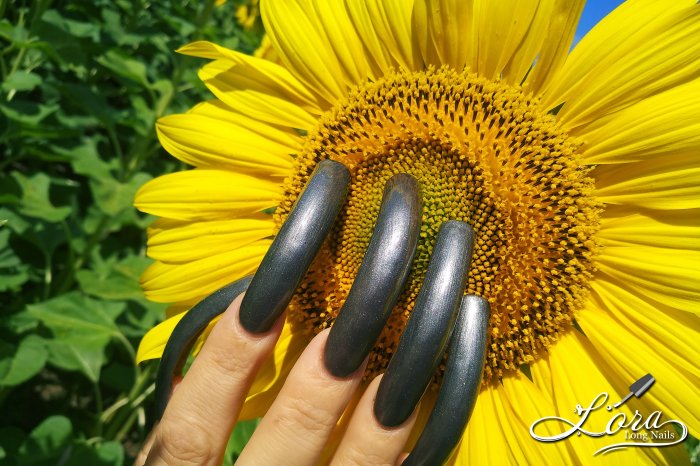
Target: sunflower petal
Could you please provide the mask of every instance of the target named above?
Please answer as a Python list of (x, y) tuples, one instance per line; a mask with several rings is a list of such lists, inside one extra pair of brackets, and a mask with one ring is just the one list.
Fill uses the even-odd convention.
[(261, 4), (261, 14), (267, 34), (285, 65), (327, 103), (331, 105), (343, 97), (346, 86), (345, 76), (328, 37), (315, 10), (311, 0), (263, 0)]
[(537, 63), (531, 71), (525, 85), (526, 89), (538, 94), (547, 87), (551, 79), (563, 65), (571, 46), (579, 20), (586, 0), (554, 0), (551, 15), (546, 27), (546, 35), (544, 41), (537, 57)]
[[(272, 126), (258, 122), (259, 131), (253, 131), (230, 121), (237, 115), (220, 103), (204, 103), (194, 108), (190, 113), (171, 115), (160, 119), (155, 126), (162, 146), (171, 154), (186, 163), (202, 168), (227, 168), (247, 174), (269, 177), (274, 176), (281, 177), (288, 176), (292, 166), (292, 154), (299, 150), (299, 141)], [(204, 107), (208, 107), (205, 114), (201, 111)]]
[(148, 250), (149, 257), (167, 263), (179, 263), (193, 261), (243, 247), (256, 241), (273, 235), (275, 227), (272, 217), (262, 214), (251, 218), (241, 218), (229, 220), (207, 221), (193, 223), (162, 219), (157, 220), (149, 227)]
[[(504, 378), (502, 386), (487, 386), (479, 395), (474, 412), (463, 437), (456, 465), (493, 464), (564, 464), (573, 462), (563, 443), (538, 443), (529, 434), (531, 424), (541, 417), (552, 415), (553, 407), (545, 395), (528, 379), (519, 373)], [(548, 426), (544, 426), (544, 430), (548, 430)]]
[(203, 295), (207, 295), (238, 279), (255, 271), (259, 265), (272, 240), (263, 239), (245, 247), (182, 264), (165, 264), (158, 261), (145, 270), (141, 278), (141, 284), (148, 299), (158, 302), (165, 302), (188, 301)]
[(655, 307), (649, 300), (637, 295), (616, 283), (598, 279), (591, 283), (592, 294), (589, 305), (576, 318), (588, 336), (588, 322), (595, 320), (590, 327), (597, 327), (599, 322), (606, 322), (607, 328), (644, 337), (646, 344), (640, 351), (654, 353), (654, 357), (664, 361), (696, 377), (700, 377), (700, 369), (696, 363), (700, 358), (700, 348), (696, 345), (700, 338), (700, 318), (694, 314), (681, 312), (670, 308)]
[(630, 246), (639, 245), (673, 249), (700, 251), (700, 210), (647, 210), (640, 212), (636, 209), (632, 209), (626, 206), (607, 206), (601, 221), (601, 227), (597, 235), (603, 246), (625, 245)]
[(136, 363), (138, 364), (147, 360), (161, 358), (166, 344), (178, 322), (185, 316), (184, 312), (165, 320), (149, 330), (140, 341), (136, 356)]
[[(219, 98), (234, 108), (263, 120), (298, 128), (306, 129), (308, 125), (313, 126), (314, 118), (309, 115), (320, 115), (323, 111), (322, 104), (303, 83), (298, 80), (286, 69), (272, 62), (228, 49), (206, 41), (198, 41), (178, 49), (179, 53), (192, 56), (212, 59), (220, 63), (219, 72), (226, 72), (225, 76), (214, 76), (210, 71), (203, 75), (211, 81), (205, 82)], [(292, 112), (288, 115), (277, 115), (282, 112)], [(273, 107), (276, 103), (280, 107)]]
[(164, 175), (147, 182), (136, 194), (134, 204), (140, 210), (157, 216), (180, 220), (197, 220), (227, 218), (258, 212), (276, 205), (275, 201), (281, 189), (278, 184), (238, 173), (216, 170), (206, 170), (198, 169)]
[(579, 43), (569, 56), (559, 74), (552, 78), (551, 86), (545, 92), (543, 100), (548, 109), (565, 103), (556, 116), (566, 128), (570, 129), (596, 120), (650, 96), (697, 78), (700, 74), (697, 64), (700, 59), (700, 43), (697, 39), (700, 32), (700, 4), (695, 0), (679, 0), (671, 2), (661, 2), (653, 0), (638, 0), (626, 2), (597, 24)]
[[(605, 372), (611, 382), (622, 386), (626, 383), (630, 383), (647, 373), (651, 373), (656, 380), (655, 385), (636, 403), (645, 407), (650, 405), (663, 411), (664, 419), (670, 418), (680, 420), (688, 427), (692, 435), (698, 436), (700, 432), (700, 378), (677, 368), (673, 361), (677, 361), (679, 357), (692, 355), (678, 355), (669, 361), (657, 352), (666, 345), (673, 345), (676, 339), (663, 342), (653, 342), (654, 335), (645, 335), (643, 340), (605, 313), (594, 306), (590, 306), (581, 313), (578, 320), (596, 352), (595, 359), (605, 361)], [(643, 409), (648, 415), (653, 410)], [(630, 406), (635, 406), (635, 399)]]
[[(506, 65), (513, 55), (522, 41), (526, 38), (537, 9), (537, 3), (514, 0), (488, 1), (482, 0), (474, 2), (474, 17), (477, 39), (475, 60), (472, 64), (472, 69), (481, 75), (491, 79), (499, 78)], [(533, 30), (534, 35), (542, 32)]]
[[(577, 404), (587, 408), (597, 396), (605, 391), (609, 396), (608, 401), (613, 404), (627, 394), (629, 384), (644, 373), (630, 380), (616, 380), (607, 378), (598, 368), (602, 362), (586, 337), (579, 332), (572, 330), (561, 336), (558, 342), (549, 349), (549, 356), (537, 361), (530, 366), (535, 384), (552, 397), (555, 411), (548, 416), (559, 416), (574, 422), (580, 421), (576, 413)], [(618, 432), (617, 436), (590, 437), (586, 435), (572, 435), (565, 440), (567, 448), (586, 464), (671, 464), (658, 449), (646, 448), (629, 448), (616, 451), (610, 455), (593, 456), (598, 449), (618, 441), (623, 441), (622, 434)], [(611, 416), (610, 412), (602, 408), (591, 412), (583, 427), (590, 432), (603, 432)], [(632, 419), (633, 415), (627, 403), (616, 410), (625, 414), (628, 419)]]
[(277, 342), (272, 355), (262, 365), (250, 389), (249, 394), (242, 409), (240, 419), (251, 419), (263, 416), (267, 411), (279, 392), (296, 361), (310, 340), (302, 333), (293, 331), (292, 324), (287, 322), (283, 328), (281, 335)]
[(635, 248), (611, 246), (605, 248), (603, 253), (597, 259), (598, 270), (617, 280), (627, 284), (639, 291), (641, 296), (646, 295), (661, 302), (667, 302), (679, 309), (695, 313), (700, 313), (700, 291), (697, 286), (700, 279), (700, 253), (692, 251), (687, 251), (641, 246)]
[(416, 43), (416, 35), (412, 21), (413, 7), (413, 0), (369, 0), (360, 2), (347, 2), (351, 19), (363, 42), (381, 72), (386, 72), (392, 67), (407, 70), (420, 70), (423, 66), (423, 61)]
[(660, 209), (689, 209), (700, 208), (700, 167), (697, 162), (697, 154), (692, 154), (668, 156), (658, 160), (597, 167), (593, 173), (596, 183), (596, 196), (604, 203), (612, 204), (633, 205), (647, 208)]
[(582, 149), (584, 160), (587, 164), (610, 164), (643, 161), (653, 161), (671, 155), (697, 154), (700, 150), (700, 80), (696, 80), (640, 101), (613, 114), (589, 125), (573, 133), (585, 141)]
[(436, 66), (449, 65), (458, 70), (462, 69), (466, 64), (472, 64), (475, 53), (475, 31), (473, 27), (473, 14), (474, 2), (470, 0), (417, 0), (414, 7), (413, 23), (423, 60), (427, 64)]
[(233, 109), (258, 120), (308, 131), (316, 126), (317, 118), (300, 106), (292, 102), (284, 95), (278, 92), (264, 81), (259, 81), (260, 78), (253, 69), (224, 60), (216, 60), (202, 67), (199, 72), (199, 77), (214, 95)]

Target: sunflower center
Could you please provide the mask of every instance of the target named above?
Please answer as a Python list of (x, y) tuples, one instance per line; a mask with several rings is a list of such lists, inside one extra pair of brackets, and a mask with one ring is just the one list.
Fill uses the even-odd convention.
[(331, 325), (348, 294), (370, 240), (386, 181), (396, 173), (409, 173), (420, 181), (423, 204), (422, 226), (416, 256), (406, 287), (369, 359), (368, 377), (383, 371), (393, 353), (422, 284), (440, 224), (451, 219), (467, 221), (477, 233), (466, 292), (486, 297), (491, 304), (490, 337), (484, 381), (493, 381), (542, 355), (573, 322), (575, 311), (579, 311), (592, 270), (593, 236), (597, 230), (599, 205), (592, 195), (593, 184), (576, 153), (577, 146), (533, 100), (518, 88), (442, 67), (421, 72), (392, 74), (360, 87), (321, 118), (318, 126), (308, 137), (303, 152), (297, 156), (293, 175), (287, 181), (284, 196), (274, 216), (280, 226), (320, 160), (331, 159), (344, 163), (351, 170), (352, 180), (347, 201), (333, 231), (291, 303), (290, 316), (302, 329), (317, 332)]

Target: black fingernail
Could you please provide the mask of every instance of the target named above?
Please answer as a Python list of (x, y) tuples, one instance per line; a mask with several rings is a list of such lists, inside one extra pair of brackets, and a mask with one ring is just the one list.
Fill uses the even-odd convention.
[(346, 377), (357, 370), (371, 350), (400, 294), (409, 272), (416, 249), (421, 224), (421, 207), (419, 186), (417, 180), (408, 174), (400, 174), (392, 177), (386, 184), (380, 209), (370, 242), (350, 292), (331, 329), (324, 352), (325, 366), (336, 377)]
[(389, 427), (401, 425), (412, 413), (430, 382), (443, 355), (457, 316), (464, 292), (474, 241), (472, 228), (462, 221), (449, 221), (441, 226), (422, 287), (416, 300), (415, 306), (403, 332), (398, 346), (380, 383), (374, 405), (375, 416), (382, 425)]
[(459, 441), (471, 415), (480, 388), (485, 358), (487, 341), (487, 333), (490, 311), (488, 301), (478, 296), (470, 295), (464, 298), (450, 344), (448, 358), (445, 372), (436, 403), (425, 427), (415, 447), (402, 466), (431, 466), (444, 464)]
[(288, 305), (295, 291), (331, 229), (337, 215), (345, 201), (350, 181), (350, 174), (347, 168), (341, 163), (325, 159), (319, 163), (306, 186), (262, 261), (242, 302), (240, 313), (240, 322), (245, 329), (253, 333), (262, 333), (269, 330)]
[(216, 291), (205, 298), (190, 309), (176, 325), (167, 342), (160, 361), (156, 378), (155, 387), (156, 421), (160, 420), (164, 412), (170, 397), (174, 376), (181, 375), (182, 369), (193, 346), (197, 339), (213, 319), (224, 312), (235, 298), (246, 290), (252, 280), (252, 276), (247, 276), (232, 283)]

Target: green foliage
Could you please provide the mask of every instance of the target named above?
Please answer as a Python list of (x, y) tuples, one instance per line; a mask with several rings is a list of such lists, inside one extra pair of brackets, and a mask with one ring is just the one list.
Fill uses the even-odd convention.
[[(209, 40), (250, 53), (260, 41), (260, 31), (244, 32), (235, 22), (236, 1), (216, 6), (214, 0), (145, 2), (140, 0), (109, 0), (53, 2), (49, 0), (0, 1), (0, 160), (0, 356), (0, 465), (121, 465), (132, 461), (149, 430), (155, 364), (134, 365), (135, 348), (143, 334), (163, 317), (164, 306), (145, 301), (137, 280), (150, 262), (145, 256), (145, 228), (152, 220), (132, 208), (133, 195), (141, 185), (157, 175), (184, 168), (159, 147), (153, 123), (163, 115), (182, 112), (210, 96), (196, 76), (200, 61), (173, 53), (176, 48), (195, 40)], [(238, 454), (256, 424), (243, 422), (230, 441), (228, 462)]]

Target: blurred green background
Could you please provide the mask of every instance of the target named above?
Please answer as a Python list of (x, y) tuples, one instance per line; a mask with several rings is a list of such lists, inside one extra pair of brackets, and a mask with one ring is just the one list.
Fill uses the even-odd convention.
[[(154, 176), (185, 168), (159, 147), (153, 124), (160, 116), (183, 111), (211, 96), (195, 75), (202, 61), (178, 55), (173, 50), (194, 40), (211, 40), (248, 53), (257, 49), (262, 33), (259, 21), (242, 28), (235, 17), (242, 2), (109, 0), (60, 2), (47, 0), (0, 1), (0, 207), (0, 465), (118, 465), (130, 463), (150, 428), (155, 363), (134, 367), (134, 354), (142, 334), (163, 317), (164, 307), (144, 300), (137, 279), (149, 262), (145, 255), (145, 227), (153, 220), (132, 208), (133, 195), (140, 185)], [(254, 425), (240, 426), (230, 445), (229, 463)]]
[[(151, 426), (154, 361), (135, 368), (134, 355), (141, 336), (163, 316), (164, 307), (144, 300), (137, 279), (149, 262), (145, 255), (145, 228), (153, 219), (134, 211), (131, 200), (138, 187), (154, 176), (186, 168), (159, 147), (153, 124), (162, 115), (186, 111), (196, 103), (212, 97), (195, 75), (202, 62), (173, 53), (176, 48), (195, 40), (210, 40), (251, 54), (258, 47), (262, 34), (255, 1), (142, 1), (136, 0), (0, 1), (0, 262), (0, 465), (130, 465)], [(233, 462), (255, 426), (255, 421), (239, 424), (229, 443), (226, 465)], [(695, 464), (700, 464), (700, 448), (694, 438), (686, 443)]]

